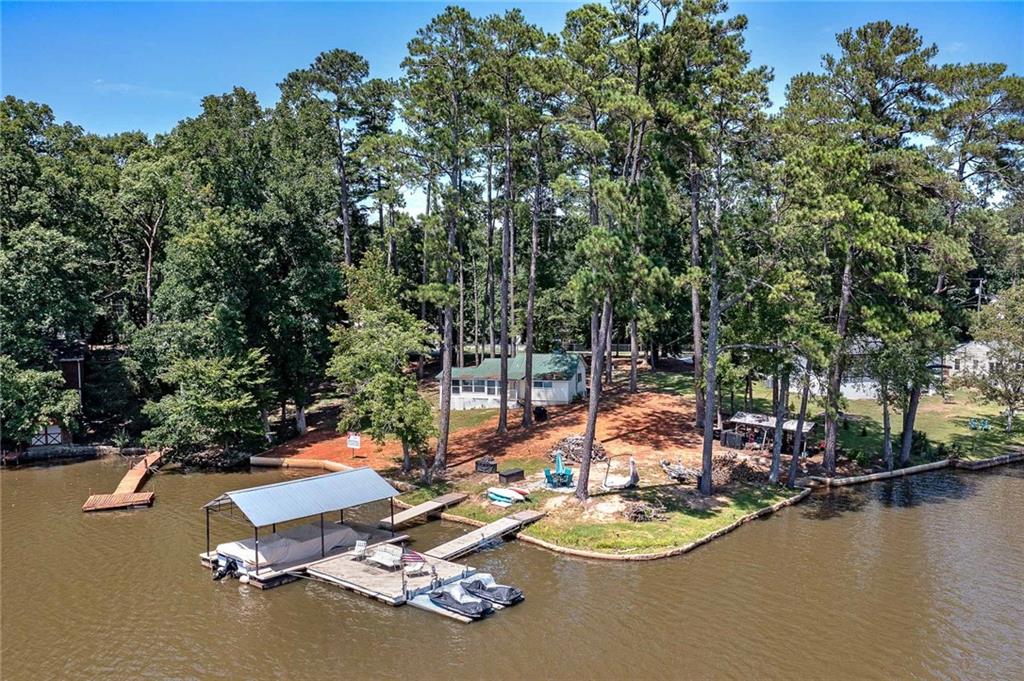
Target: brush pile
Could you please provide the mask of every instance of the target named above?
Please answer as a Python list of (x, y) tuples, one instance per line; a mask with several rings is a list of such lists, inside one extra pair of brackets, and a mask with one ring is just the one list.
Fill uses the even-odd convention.
[[(727, 453), (714, 456), (712, 460), (712, 484), (716, 487), (735, 482), (756, 483), (764, 482), (767, 477), (765, 473), (752, 465), (745, 459), (739, 459), (736, 454)], [(701, 469), (685, 466), (680, 463), (673, 464), (666, 460), (661, 460), (661, 466), (667, 476), (676, 481), (683, 484), (697, 484)]]
[(662, 521), (667, 520), (664, 507), (646, 502), (639, 501), (626, 503), (623, 513), (624, 517), (631, 522), (641, 522)]
[[(564, 438), (555, 444), (549, 454), (549, 457), (553, 462), (560, 451), (564, 463), (574, 462), (579, 464), (582, 459), (583, 450), (585, 438), (583, 434), (575, 434)], [(591, 459), (592, 462), (602, 462), (607, 460), (607, 454), (604, 448), (600, 443), (595, 441), (593, 445)]]

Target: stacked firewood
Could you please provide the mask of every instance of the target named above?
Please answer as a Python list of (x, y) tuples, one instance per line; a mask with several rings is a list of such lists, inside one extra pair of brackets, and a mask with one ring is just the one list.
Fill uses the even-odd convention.
[(666, 509), (662, 506), (647, 502), (637, 501), (635, 502), (627, 502), (623, 511), (623, 516), (628, 520), (632, 522), (640, 522), (663, 521), (667, 519), (665, 512)]
[[(555, 444), (549, 454), (549, 458), (554, 461), (559, 451), (562, 455), (563, 462), (571, 462), (580, 463), (582, 459), (583, 450), (585, 439), (584, 434), (575, 434), (564, 438)], [(591, 458), (592, 462), (599, 462), (607, 460), (607, 454), (604, 448), (600, 443), (595, 441), (593, 445)]]

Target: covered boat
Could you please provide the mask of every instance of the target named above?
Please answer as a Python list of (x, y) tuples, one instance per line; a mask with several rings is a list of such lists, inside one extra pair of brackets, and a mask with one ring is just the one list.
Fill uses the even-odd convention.
[(442, 587), (430, 593), (429, 598), (432, 603), (440, 607), (473, 619), (479, 619), (493, 612), (493, 607), (491, 603), (468, 593), (459, 582)]
[(485, 573), (480, 573), (460, 582), (467, 593), (489, 602), (504, 606), (512, 605), (522, 600), (524, 596), (521, 590), (515, 587), (500, 584), (496, 583), (492, 575)]
[(319, 522), (315, 522), (296, 526), (260, 538), (258, 557), (255, 547), (255, 540), (251, 538), (219, 544), (216, 549), (219, 564), (223, 565), (232, 560), (244, 571), (254, 570), (257, 563), (263, 567), (308, 561), (321, 556), (322, 552), (329, 552), (338, 548), (354, 547), (357, 540), (368, 540), (369, 534), (356, 531), (347, 525), (335, 524), (326, 524), (323, 528), (323, 538), (321, 542), (321, 526)]

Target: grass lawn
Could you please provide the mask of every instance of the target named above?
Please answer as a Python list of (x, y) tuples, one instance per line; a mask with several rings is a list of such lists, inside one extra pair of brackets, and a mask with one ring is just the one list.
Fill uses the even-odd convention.
[[(941, 442), (948, 452), (949, 446), (959, 446), (966, 459), (983, 459), (1005, 454), (1011, 446), (1024, 443), (1024, 433), (1019, 431), (1007, 434), (1004, 429), (999, 406), (974, 401), (966, 391), (957, 391), (949, 394), (949, 401), (938, 395), (922, 397), (914, 428), (927, 434), (933, 455)], [(841, 428), (839, 432), (840, 443), (846, 448), (869, 452), (881, 451), (882, 445), (881, 405), (872, 400), (857, 400), (848, 402), (847, 413), (854, 417), (847, 428)], [(991, 427), (990, 431), (971, 431), (968, 424), (971, 418), (988, 418)], [(894, 438), (899, 436), (901, 416), (898, 411), (893, 416)]]
[(636, 523), (621, 519), (608, 522), (588, 522), (572, 513), (556, 513), (529, 527), (525, 534), (562, 546), (623, 555), (658, 552), (684, 546), (733, 523), (742, 517), (795, 495), (796, 491), (780, 487), (756, 486), (740, 486), (733, 490), (718, 494), (709, 506), (689, 506), (684, 497), (653, 488), (623, 495), (623, 499), (655, 501), (665, 507), (667, 520)]
[[(1019, 427), (1011, 434), (1004, 432), (1000, 406), (978, 402), (965, 390), (952, 392), (946, 400), (940, 395), (922, 396), (914, 428), (928, 436), (932, 458), (937, 454), (937, 444), (942, 443), (947, 451), (952, 444), (961, 448), (965, 459), (983, 459), (1005, 454), (1011, 446), (1024, 444), (1024, 434)], [(839, 443), (846, 452), (882, 453), (882, 421), (881, 406), (874, 400), (851, 400), (846, 403), (845, 413), (851, 416), (846, 427), (839, 429)], [(693, 380), (691, 375), (656, 371), (641, 373), (640, 381), (648, 389), (687, 396), (692, 396)], [(761, 381), (753, 386), (754, 399), (753, 410), (762, 413), (771, 413), (771, 390)], [(988, 418), (992, 430), (982, 432), (969, 430), (970, 418)], [(892, 415), (894, 441), (897, 448), (901, 429), (901, 414), (894, 411)], [(822, 436), (823, 419), (820, 414), (821, 405), (815, 405), (813, 399), (809, 410), (820, 412), (811, 418), (819, 422), (818, 438)], [(798, 393), (790, 393), (791, 406), (797, 407), (799, 400)], [(742, 409), (742, 400), (737, 398), (736, 407)], [(726, 407), (730, 398), (726, 395)]]
[[(674, 485), (665, 485), (627, 492), (621, 495), (606, 494), (593, 497), (597, 505), (627, 501), (647, 501), (665, 507), (666, 520), (641, 523), (628, 522), (616, 513), (584, 513), (573, 499), (566, 498), (544, 518), (524, 531), (528, 535), (565, 547), (625, 555), (662, 551), (686, 545), (734, 522), (743, 516), (793, 496), (797, 492), (781, 487), (740, 485), (717, 494), (710, 502), (706, 502), (693, 492), (686, 492)], [(399, 499), (410, 504), (420, 503), (441, 494), (457, 490), (471, 493), (471, 497), (448, 511), (456, 515), (482, 522), (490, 522), (513, 512), (528, 509), (545, 509), (553, 498), (567, 496), (557, 492), (533, 491), (529, 502), (503, 508), (490, 504), (483, 495), (488, 484), (464, 479), (432, 485), (403, 495)]]

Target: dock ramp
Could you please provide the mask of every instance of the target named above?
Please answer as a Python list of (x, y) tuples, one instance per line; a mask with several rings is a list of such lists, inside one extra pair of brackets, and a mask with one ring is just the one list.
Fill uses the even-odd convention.
[(386, 517), (380, 520), (379, 525), (382, 529), (392, 530), (399, 526), (425, 516), (439, 513), (447, 508), (464, 500), (469, 496), (465, 493), (449, 493), (427, 501), (400, 512), (394, 515), (393, 522), (391, 517)]
[(485, 544), (519, 530), (523, 527), (542, 518), (546, 514), (535, 510), (524, 510), (505, 517), (484, 526), (471, 531), (452, 540), (425, 552), (427, 556), (448, 560), (474, 552)]

